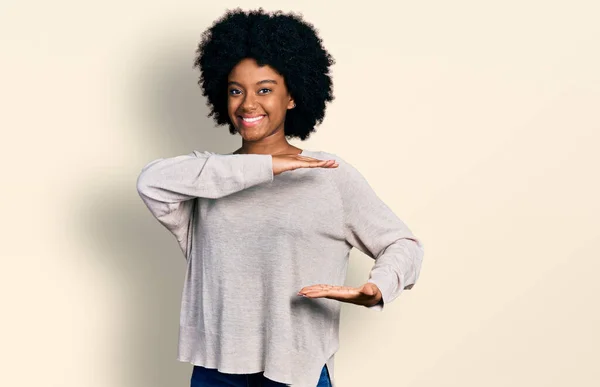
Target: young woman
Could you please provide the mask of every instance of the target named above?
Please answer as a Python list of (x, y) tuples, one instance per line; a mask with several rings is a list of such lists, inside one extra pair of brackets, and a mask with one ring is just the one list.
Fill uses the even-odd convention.
[[(241, 148), (227, 154), (195, 150), (189, 154), (154, 160), (143, 167), (137, 182), (138, 192), (153, 216), (176, 237), (187, 262), (180, 317), (178, 360), (194, 364), (191, 387), (234, 386), (273, 386), (314, 387), (335, 386), (333, 375), (334, 355), (339, 348), (338, 335), (341, 301), (380, 311), (404, 290), (412, 288), (419, 275), (423, 256), (423, 246), (403, 222), (378, 197), (361, 174), (339, 156), (322, 151), (300, 149), (288, 143), (287, 138), (297, 137), (304, 141), (324, 117), (326, 103), (333, 100), (329, 67), (335, 62), (324, 48), (313, 26), (296, 14), (267, 13), (261, 9), (247, 12), (236, 9), (226, 13), (203, 34), (195, 63), (201, 71), (200, 82), (211, 114), (218, 124), (228, 125), (231, 133), (242, 136)], [(358, 288), (344, 286), (349, 254), (354, 246), (375, 260), (368, 281)]]

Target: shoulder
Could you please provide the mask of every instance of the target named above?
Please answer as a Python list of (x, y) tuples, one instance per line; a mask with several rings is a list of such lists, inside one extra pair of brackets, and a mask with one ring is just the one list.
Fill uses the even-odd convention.
[(333, 159), (337, 161), (340, 165), (344, 164), (345, 165), (349, 165), (349, 163), (339, 155), (333, 153), (320, 150), (307, 150), (305, 149), (302, 154), (303, 155), (308, 157), (312, 157), (317, 159), (326, 160)]
[(217, 153), (212, 151), (200, 149), (201, 150), (195, 149), (188, 154), (188, 155), (192, 156), (201, 157), (207, 157), (213, 155), (225, 155), (223, 154)]
[(340, 184), (344, 185), (350, 182), (363, 181), (365, 178), (352, 163), (335, 153), (318, 150), (316, 151), (306, 150), (302, 153), (308, 157), (312, 157), (317, 159), (326, 160), (332, 159), (338, 162), (339, 166), (328, 171), (328, 175), (332, 177), (332, 181), (339, 185)]

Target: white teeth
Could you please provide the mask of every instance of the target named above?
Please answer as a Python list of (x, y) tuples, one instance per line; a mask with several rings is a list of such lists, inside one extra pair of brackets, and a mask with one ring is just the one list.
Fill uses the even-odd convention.
[(263, 118), (263, 116), (257, 116), (259, 117), (251, 118), (246, 118), (242, 117), (244, 121), (249, 122), (254, 122), (259, 120)]

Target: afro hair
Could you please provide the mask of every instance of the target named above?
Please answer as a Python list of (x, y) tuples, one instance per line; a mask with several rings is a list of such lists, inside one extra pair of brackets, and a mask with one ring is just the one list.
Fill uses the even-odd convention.
[(245, 58), (253, 58), (260, 66), (269, 65), (284, 78), (286, 87), (296, 104), (295, 108), (287, 111), (284, 125), (286, 137), (297, 137), (303, 140), (309, 137), (315, 126), (323, 121), (327, 102), (334, 100), (333, 87), (329, 69), (335, 62), (332, 56), (325, 50), (314, 26), (303, 20), (302, 16), (292, 13), (285, 14), (281, 11), (267, 13), (261, 8), (247, 12), (237, 9), (229, 10), (202, 34), (193, 67), (199, 67), (201, 75), (198, 83), (202, 89), (202, 93), (207, 99), (207, 105), (210, 109), (209, 117), (213, 116), (218, 125), (228, 124), (231, 135), (237, 132), (228, 115), (227, 108), (227, 78), (233, 67)]

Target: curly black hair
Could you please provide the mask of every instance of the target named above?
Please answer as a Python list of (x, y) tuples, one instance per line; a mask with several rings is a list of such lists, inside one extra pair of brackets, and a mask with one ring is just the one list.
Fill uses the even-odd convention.
[(281, 11), (265, 12), (262, 8), (245, 12), (237, 8), (229, 10), (202, 34), (193, 67), (199, 67), (201, 74), (198, 82), (207, 98), (207, 105), (210, 109), (209, 117), (213, 116), (218, 125), (229, 124), (230, 133), (235, 134), (236, 130), (227, 113), (227, 78), (233, 67), (245, 58), (254, 58), (259, 66), (269, 65), (284, 78), (286, 86), (297, 107), (287, 111), (284, 125), (285, 137), (297, 137), (304, 141), (315, 130), (314, 126), (322, 122), (325, 114), (326, 104), (334, 99), (332, 82), (328, 68), (335, 63), (333, 57), (325, 50), (314, 26), (303, 20), (302, 15), (291, 13), (285, 14)]

